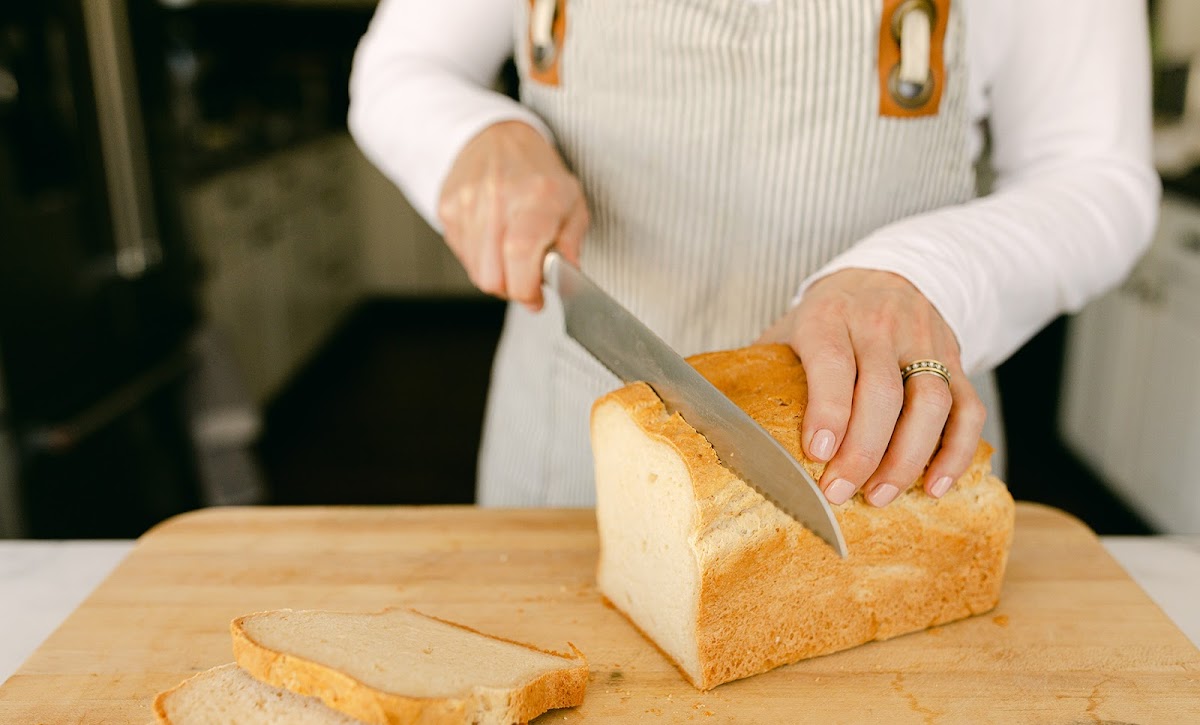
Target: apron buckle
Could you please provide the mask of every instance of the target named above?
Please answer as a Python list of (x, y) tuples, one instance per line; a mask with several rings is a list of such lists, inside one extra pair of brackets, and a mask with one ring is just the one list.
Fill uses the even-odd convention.
[(530, 74), (536, 80), (544, 84), (555, 86), (559, 83), (558, 68), (561, 48), (565, 32), (565, 4), (563, 0), (532, 0), (529, 16), (529, 46)]
[(879, 37), (880, 116), (908, 117), (936, 115), (940, 103), (941, 87), (945, 74), (943, 47), (951, 0), (885, 0)]

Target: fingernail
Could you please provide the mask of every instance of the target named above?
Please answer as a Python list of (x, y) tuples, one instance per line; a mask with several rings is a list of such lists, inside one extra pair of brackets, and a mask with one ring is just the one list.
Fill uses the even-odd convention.
[(936, 498), (942, 497), (949, 489), (954, 481), (948, 476), (943, 476), (935, 481), (930, 488), (930, 495)]
[(880, 485), (867, 495), (868, 502), (877, 507), (884, 507), (893, 501), (899, 492), (899, 489), (894, 485), (885, 483)]
[(821, 429), (814, 434), (810, 444), (810, 451), (816, 460), (821, 461), (828, 461), (832, 456), (834, 451), (835, 437), (833, 433), (826, 429)]
[(850, 482), (844, 479), (836, 479), (827, 488), (825, 492), (827, 498), (832, 504), (839, 505), (845, 503), (856, 492), (856, 487)]

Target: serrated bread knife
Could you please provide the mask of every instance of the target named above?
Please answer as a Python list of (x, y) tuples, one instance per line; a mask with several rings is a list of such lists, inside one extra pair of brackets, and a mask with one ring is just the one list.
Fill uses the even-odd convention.
[(844, 559), (848, 550), (835, 516), (812, 476), (763, 428), (695, 370), (679, 354), (557, 252), (548, 252), (543, 265), (544, 283), (557, 293), (563, 304), (566, 332), (625, 383), (641, 381), (650, 385), (671, 412), (677, 412), (709, 442), (723, 464), (781, 510), (823, 539)]

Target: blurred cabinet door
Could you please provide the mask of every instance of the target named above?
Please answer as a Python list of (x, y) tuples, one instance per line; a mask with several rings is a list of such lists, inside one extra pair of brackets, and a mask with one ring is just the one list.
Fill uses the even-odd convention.
[(1169, 196), (1164, 199), (1160, 226), (1151, 250), (1124, 286), (1090, 305), (1072, 320), (1069, 334), (1061, 425), (1065, 439), (1114, 489), (1154, 525), (1167, 533), (1200, 533), (1200, 204)]
[(1147, 384), (1139, 476), (1129, 475), (1127, 481), (1140, 481), (1146, 506), (1167, 531), (1200, 531), (1200, 208), (1181, 218), (1186, 221), (1163, 239), (1157, 255), (1160, 266), (1158, 294), (1150, 298), (1158, 319), (1148, 351)]
[(1135, 476), (1140, 456), (1141, 422), (1145, 415), (1144, 393), (1148, 347), (1155, 323), (1156, 311), (1144, 304), (1133, 288), (1123, 288), (1097, 300), (1071, 322), (1066, 363), (1063, 426), (1066, 439), (1114, 488)]
[(250, 165), (218, 174), (186, 192), (189, 224), (207, 271), (203, 292), (207, 319), (231, 340), (237, 362), (253, 398), (265, 404), (311, 357), (362, 295), (362, 220), (352, 198), (354, 187), (348, 180), (357, 151), (347, 135), (338, 134), (278, 153)]
[[(21, 514), (17, 473), (18, 460), (16, 451), (7, 428), (0, 424), (0, 539), (11, 538), (18, 538), (25, 532)], [(7, 420), (7, 415), (4, 387), (3, 369), (0, 369), (0, 420)]]
[(353, 175), (356, 201), (363, 224), (363, 278), (368, 295), (424, 297), (482, 295), (471, 283), (460, 263), (446, 246), (439, 233), (432, 229), (411, 206), (401, 192), (359, 152), (354, 156)]
[(1200, 322), (1163, 313), (1149, 355), (1145, 422), (1142, 432), (1141, 469), (1123, 479), (1141, 488), (1132, 494), (1142, 500), (1142, 504), (1165, 530), (1175, 532), (1200, 532), (1200, 380)]

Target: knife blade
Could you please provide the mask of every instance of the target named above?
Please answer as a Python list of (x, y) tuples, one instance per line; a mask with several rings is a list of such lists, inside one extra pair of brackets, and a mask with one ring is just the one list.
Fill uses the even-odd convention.
[(778, 508), (820, 537), (845, 559), (848, 550), (836, 518), (814, 479), (778, 441), (699, 373), (657, 335), (554, 250), (546, 255), (543, 266), (544, 283), (558, 294), (563, 306), (566, 332), (600, 362), (625, 383), (640, 381), (649, 384), (663, 401), (669, 412), (676, 412), (709, 441), (721, 462)]

